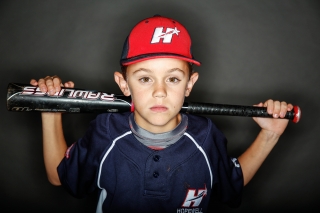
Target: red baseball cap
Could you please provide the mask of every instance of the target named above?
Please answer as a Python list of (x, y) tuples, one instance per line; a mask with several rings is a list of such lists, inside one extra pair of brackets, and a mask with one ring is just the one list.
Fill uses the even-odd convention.
[(152, 17), (145, 19), (139, 22), (131, 31), (124, 44), (123, 50), (120, 62), (124, 66), (139, 62), (144, 60), (158, 58), (174, 58), (183, 60), (200, 66), (200, 62), (194, 59), (191, 50), (191, 39), (189, 34), (185, 27), (181, 24), (173, 19), (157, 15)]

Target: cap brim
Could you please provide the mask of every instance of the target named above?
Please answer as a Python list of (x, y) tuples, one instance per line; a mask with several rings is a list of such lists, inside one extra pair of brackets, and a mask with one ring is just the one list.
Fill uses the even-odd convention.
[(173, 58), (183, 60), (189, 62), (198, 66), (202, 65), (201, 64), (199, 61), (195, 60), (194, 59), (179, 55), (175, 54), (161, 53), (157, 53), (155, 54), (150, 54), (142, 55), (126, 59), (122, 59), (120, 62), (123, 66), (127, 66), (132, 64), (146, 60), (160, 58)]

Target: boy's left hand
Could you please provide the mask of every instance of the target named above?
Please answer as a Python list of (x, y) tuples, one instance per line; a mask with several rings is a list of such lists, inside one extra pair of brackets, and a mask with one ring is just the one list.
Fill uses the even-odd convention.
[(274, 119), (266, 118), (255, 117), (253, 118), (258, 125), (263, 129), (261, 130), (266, 130), (279, 136), (283, 133), (288, 124), (289, 120), (287, 119), (277, 119), (280, 118), (284, 118), (287, 112), (287, 111), (291, 111), (293, 109), (293, 105), (292, 104), (288, 104), (285, 102), (276, 101), (269, 99), (264, 103), (260, 103), (254, 106), (265, 107), (267, 107), (267, 110), (268, 114), (273, 115)]

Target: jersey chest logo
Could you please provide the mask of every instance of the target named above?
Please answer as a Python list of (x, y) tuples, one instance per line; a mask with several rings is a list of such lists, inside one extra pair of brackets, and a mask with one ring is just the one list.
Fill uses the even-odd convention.
[(198, 207), (200, 204), (202, 200), (207, 194), (207, 190), (206, 185), (204, 185), (204, 189), (197, 189), (199, 190), (194, 189), (190, 189), (188, 190), (183, 204), (182, 203), (182, 207)]

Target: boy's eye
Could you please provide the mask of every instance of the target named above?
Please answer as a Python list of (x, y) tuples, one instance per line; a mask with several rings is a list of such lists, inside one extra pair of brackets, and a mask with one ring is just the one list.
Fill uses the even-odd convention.
[(180, 80), (175, 77), (170, 77), (168, 80), (168, 82), (172, 83), (176, 83), (180, 81)]
[(152, 80), (148, 77), (143, 77), (138, 80), (143, 83), (149, 82)]

